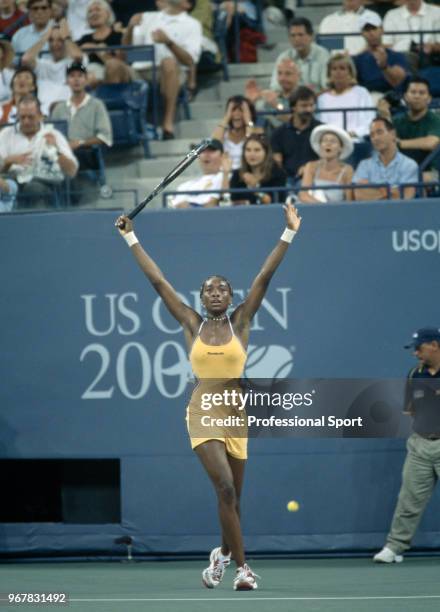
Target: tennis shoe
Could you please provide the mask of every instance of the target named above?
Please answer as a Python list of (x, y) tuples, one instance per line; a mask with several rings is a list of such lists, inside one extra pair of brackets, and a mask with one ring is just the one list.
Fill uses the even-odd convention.
[(226, 557), (221, 554), (221, 547), (217, 547), (211, 551), (210, 558), (210, 565), (202, 573), (202, 581), (205, 587), (210, 588), (214, 588), (219, 585), (224, 575), (226, 569), (230, 562), (230, 555)]
[(397, 554), (392, 551), (389, 547), (385, 546), (382, 550), (373, 557), (373, 561), (377, 563), (399, 563), (403, 561), (403, 556)]
[(247, 564), (245, 564), (241, 567), (237, 568), (236, 572), (236, 576), (234, 580), (233, 586), (234, 590), (242, 591), (253, 590), (259, 588), (256, 579), (261, 577), (253, 572)]

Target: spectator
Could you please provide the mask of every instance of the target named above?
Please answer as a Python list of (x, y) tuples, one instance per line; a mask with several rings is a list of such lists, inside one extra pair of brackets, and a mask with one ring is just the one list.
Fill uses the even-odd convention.
[[(350, 165), (340, 161), (347, 158), (353, 153), (353, 141), (347, 132), (331, 125), (321, 125), (314, 128), (310, 138), (311, 147), (319, 156), (319, 161), (309, 161), (305, 167), (302, 182), (303, 191), (299, 193), (300, 202), (311, 203), (339, 202), (345, 199), (352, 200), (351, 190), (344, 190), (342, 186), (352, 184), (353, 169)], [(340, 185), (341, 189), (326, 189), (326, 187)]]
[[(419, 77), (414, 77), (408, 82), (405, 97), (408, 108), (408, 112), (404, 115), (393, 118), (393, 124), (396, 130), (399, 148), (420, 166), (429, 154), (440, 145), (440, 116), (428, 109), (432, 100), (428, 81)], [(391, 121), (391, 117), (388, 107), (382, 103), (381, 108), (384, 116)], [(424, 180), (431, 180), (437, 178), (430, 173), (424, 174)]]
[[(387, 35), (385, 39), (386, 43), (392, 46), (394, 50), (407, 52), (413, 71), (418, 72), (418, 76), (428, 79), (433, 95), (440, 96), (440, 7), (427, 4), (421, 0), (406, 0), (404, 5), (389, 12), (384, 21), (384, 31), (400, 31), (405, 30), (413, 32), (413, 34), (401, 34)], [(426, 30), (435, 32), (423, 35), (423, 46), (421, 36), (417, 33)]]
[(199, 61), (202, 48), (202, 29), (200, 23), (189, 15), (189, 7), (193, 8), (196, 0), (168, 0), (165, 9), (157, 12), (150, 12), (133, 16), (124, 35), (124, 44), (155, 44), (155, 56), (160, 72), (160, 87), (165, 103), (162, 127), (164, 140), (174, 139), (174, 125), (177, 100), (181, 85), (185, 82), (188, 70)]
[(16, 5), (15, 0), (0, 0), (0, 31), (4, 37), (11, 39), (17, 30), (24, 26), (29, 24), (27, 13), (19, 9)]
[(14, 56), (14, 51), (11, 44), (5, 39), (0, 40), (0, 102), (3, 102), (9, 98), (11, 93), (11, 82), (13, 75), (13, 71), (11, 68)]
[[(356, 33), (360, 32), (359, 23), (359, 16), (371, 15), (374, 12), (364, 8), (363, 4), (363, 0), (343, 0), (343, 5), (341, 9), (325, 17), (321, 22), (319, 29), (320, 34), (335, 34)], [(352, 55), (362, 52), (365, 46), (365, 43), (361, 36), (348, 36), (344, 38), (344, 49)]]
[(374, 0), (372, 1), (370, 0), (365, 3), (369, 9), (375, 12), (383, 19), (386, 13), (390, 10), (401, 4), (401, 0)]
[[(255, 79), (249, 79), (246, 84), (245, 91), (246, 98), (253, 102), (257, 111), (271, 111), (276, 110), (280, 111), (284, 110), (289, 111), (290, 105), (290, 99), (298, 87), (300, 76), (300, 72), (294, 61), (286, 57), (278, 63), (276, 70), (277, 76), (277, 83), (275, 88), (268, 89), (264, 90), (259, 87)], [(271, 115), (266, 118), (272, 126), (276, 127), (289, 118), (284, 115)]]
[(294, 61), (300, 71), (300, 80), (299, 84), (309, 86), (317, 92), (325, 89), (327, 81), (327, 64), (329, 57), (329, 52), (323, 47), (314, 42), (314, 36), (313, 27), (310, 21), (306, 18), (294, 18), (289, 25), (289, 36), (291, 48), (285, 51), (278, 56), (271, 78), (270, 89), (275, 89), (277, 85), (277, 66), (281, 60), (288, 58)]
[(255, 128), (256, 114), (254, 105), (246, 98), (240, 95), (230, 97), (226, 104), (226, 112), (221, 123), (220, 122), (212, 134), (212, 138), (220, 140), (223, 143), (225, 151), (232, 161), (232, 169), (240, 168), (241, 160), (243, 146), (246, 138), (255, 132), (262, 131), (261, 128)]
[(271, 142), (274, 160), (284, 169), (292, 184), (298, 183), (302, 177), (305, 165), (310, 161), (318, 158), (310, 144), (310, 136), (313, 129), (322, 123), (314, 118), (316, 106), (316, 94), (309, 88), (301, 85), (292, 97), (290, 103), (292, 114), (291, 120), (276, 129), (272, 135)]
[(247, 189), (251, 190), (248, 194), (242, 193), (231, 193), (231, 198), (234, 204), (268, 204), (285, 200), (286, 192), (262, 193), (256, 190), (267, 188), (274, 188), (285, 187), (287, 178), (285, 173), (273, 159), (271, 148), (269, 143), (264, 135), (255, 134), (248, 137), (244, 144), (240, 168), (233, 171), (230, 182), (230, 189)]
[(344, 54), (335, 54), (328, 63), (328, 75), (329, 91), (325, 92), (318, 97), (319, 118), (322, 122), (337, 126), (349, 132), (352, 137), (360, 139), (367, 135), (369, 126), (376, 113), (372, 110), (347, 111), (346, 113), (332, 111), (332, 109), (354, 108), (359, 109), (371, 109), (374, 105), (371, 95), (365, 87), (359, 86), (357, 82), (355, 66), (351, 58)]
[[(202, 31), (202, 49), (200, 58), (197, 65), (193, 63), (188, 72), (187, 87), (189, 101), (193, 101), (198, 91), (197, 82), (197, 76), (199, 73), (204, 74), (215, 72), (221, 68), (219, 62), (221, 58), (218, 47), (214, 37), (214, 19), (213, 4), (208, 0), (196, 0), (191, 16), (201, 23)], [(188, 11), (192, 6), (188, 1)]]
[(56, 104), (50, 118), (55, 121), (66, 121), (68, 125), (68, 137), (70, 147), (75, 153), (80, 165), (80, 170), (96, 169), (96, 155), (89, 149), (94, 145), (104, 145), (108, 147), (112, 147), (112, 128), (110, 118), (106, 108), (102, 101), (86, 93), (87, 81), (87, 70), (82, 63), (73, 63), (67, 70), (67, 81), (71, 94), (70, 100)]
[[(88, 24), (92, 32), (85, 35), (77, 41), (78, 46), (84, 51), (91, 48), (117, 46), (122, 44), (122, 34), (114, 29), (115, 16), (110, 6), (106, 0), (91, 0), (87, 6), (87, 16)], [(89, 85), (94, 87), (100, 83), (126, 83), (132, 81), (132, 73), (129, 66), (124, 61), (124, 55), (120, 50), (113, 52), (92, 52), (88, 54), (89, 64), (88, 62)]]
[(15, 177), (20, 186), (20, 195), (25, 196), (24, 201), (25, 205), (47, 203), (52, 194), (53, 185), (60, 184), (66, 176), (74, 177), (78, 168), (78, 163), (63, 135), (51, 126), (42, 124), (42, 117), (38, 100), (30, 94), (21, 99), (18, 105), (18, 112), (19, 126), (17, 130), (15, 126), (7, 127), (0, 131), (0, 157), (3, 161), (3, 170)]
[[(361, 161), (354, 175), (353, 182), (360, 184), (368, 184), (373, 183), (390, 185), (390, 198), (395, 199), (412, 199), (415, 195), (415, 187), (404, 187), (401, 192), (399, 185), (418, 182), (418, 168), (416, 162), (398, 151), (396, 134), (394, 126), (386, 119), (380, 117), (373, 120), (370, 127), (370, 136), (374, 151), (372, 157)], [(378, 200), (387, 199), (389, 190), (385, 187), (371, 187), (363, 189), (355, 189), (355, 200)]]
[[(44, 102), (49, 108), (55, 102), (69, 99), (70, 91), (66, 83), (66, 69), (72, 61), (80, 61), (82, 56), (81, 50), (73, 41), (66, 20), (62, 19), (60, 23), (55, 25), (46, 31), (38, 42), (34, 45), (23, 55), (22, 64), (35, 70), (37, 77), (39, 90), (44, 97)], [(49, 43), (50, 55), (39, 57), (40, 51)]]
[(353, 58), (355, 63), (359, 84), (367, 88), (374, 97), (378, 98), (378, 93), (384, 93), (392, 89), (401, 92), (409, 75), (409, 67), (404, 54), (392, 50), (384, 46), (382, 40), (383, 31), (381, 18), (373, 12), (372, 16), (363, 14), (359, 19), (361, 32), (367, 44), (366, 50)]
[[(30, 24), (17, 30), (12, 39), (12, 44), (16, 53), (21, 55), (38, 42), (43, 34), (52, 27), (53, 23), (51, 10), (52, 6), (52, 0), (29, 0), (28, 5), (28, 11)], [(48, 50), (47, 43), (43, 50)]]
[[(437, 34), (427, 34), (423, 36), (423, 40), (425, 51), (428, 54), (439, 51), (440, 36), (440, 7), (425, 3), (423, 0), (405, 0), (403, 5), (388, 12), (384, 19), (384, 27), (385, 33), (384, 42), (387, 46), (391, 46), (394, 50), (403, 52), (412, 51), (418, 52), (421, 38), (418, 32), (426, 30), (431, 31), (436, 30)], [(403, 31), (414, 32), (411, 34), (386, 34), (386, 32), (399, 32)]]
[(77, 41), (87, 34), (93, 32), (88, 23), (87, 16), (87, 7), (91, 0), (75, 0), (73, 1), (69, 1), (67, 11), (67, 19), (70, 30), (73, 34), (73, 39)]
[(67, 11), (69, 3), (69, 0), (52, 0), (52, 17), (55, 22), (58, 23), (63, 19), (66, 19), (67, 15)]
[(17, 107), (20, 100), (27, 95), (31, 94), (37, 96), (37, 80), (35, 74), (31, 68), (24, 66), (17, 69), (13, 75), (11, 83), (12, 96), (10, 100), (4, 103), (1, 107), (0, 124), (12, 123), (16, 120), (17, 114)]
[(213, 139), (210, 144), (199, 156), (199, 163), (202, 171), (202, 175), (184, 182), (177, 189), (183, 194), (170, 197), (170, 206), (177, 208), (204, 207), (213, 207), (219, 204), (220, 195), (215, 193), (190, 194), (185, 192), (198, 191), (208, 191), (226, 189), (228, 188), (228, 176), (230, 169), (230, 161), (227, 157), (223, 155), (223, 145), (219, 140)]
[(11, 212), (15, 205), (16, 197), (18, 189), (16, 182), (8, 178), (4, 179), (0, 177), (0, 213), (7, 212)]

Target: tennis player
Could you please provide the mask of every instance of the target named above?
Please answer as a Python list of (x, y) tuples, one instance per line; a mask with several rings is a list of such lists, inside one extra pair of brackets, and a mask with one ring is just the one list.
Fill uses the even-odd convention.
[[(232, 302), (233, 292), (231, 285), (224, 277), (215, 275), (205, 280), (200, 291), (202, 304), (207, 314), (205, 318), (183, 302), (157, 265), (141, 246), (133, 230), (132, 220), (125, 216), (119, 217), (116, 222), (119, 231), (128, 244), (138, 264), (173, 316), (183, 328), (193, 371), (199, 382), (193, 393), (187, 409), (187, 419), (192, 447), (195, 451), (214, 486), (218, 500), (219, 517), (222, 530), (222, 544), (211, 552), (209, 566), (202, 573), (203, 584), (209, 589), (219, 585), (232, 557), (237, 566), (233, 587), (236, 591), (257, 589), (257, 576), (246, 563), (240, 521), (239, 502), (243, 484), (244, 470), (247, 457), (247, 429), (241, 431), (222, 429), (212, 429), (202, 432), (200, 426), (195, 433), (190, 423), (195, 423), (202, 412), (200, 404), (200, 388), (204, 381), (215, 379), (235, 381), (241, 377), (244, 369), (251, 322), (265, 296), (270, 280), (284, 257), (289, 246), (300, 226), (301, 218), (293, 205), (285, 204), (284, 210), (287, 227), (254, 280), (246, 299), (234, 309), (229, 318), (226, 313)], [(216, 409), (216, 414), (233, 415), (239, 408), (222, 406)]]

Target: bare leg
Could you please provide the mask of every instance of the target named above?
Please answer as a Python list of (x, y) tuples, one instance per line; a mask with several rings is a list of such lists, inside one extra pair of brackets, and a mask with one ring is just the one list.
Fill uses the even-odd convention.
[(173, 58), (166, 58), (161, 62), (160, 69), (160, 83), (161, 91), (165, 101), (165, 105), (163, 121), (163, 129), (169, 132), (173, 132), (177, 99), (180, 87), (179, 74), (179, 67), (177, 61)]
[[(240, 502), (241, 494), (244, 478), (244, 473), (246, 461), (232, 457), (231, 455), (226, 455), (231, 468), (233, 476), (236, 495), (236, 511), (239, 518), (240, 518)], [(229, 545), (223, 532), (222, 537), (222, 555), (228, 555), (231, 551)]]
[[(234, 559), (238, 567), (242, 567), (245, 562), (240, 521), (239, 515), (237, 511), (237, 496), (235, 487), (234, 476), (226, 450), (223, 442), (216, 440), (210, 440), (196, 447), (195, 451), (214, 485), (217, 494), (218, 502), (219, 515), (223, 536), (223, 541), (227, 543), (227, 547), (231, 552)], [(236, 469), (239, 483), (240, 481), (240, 470)], [(241, 484), (243, 475), (241, 474)]]

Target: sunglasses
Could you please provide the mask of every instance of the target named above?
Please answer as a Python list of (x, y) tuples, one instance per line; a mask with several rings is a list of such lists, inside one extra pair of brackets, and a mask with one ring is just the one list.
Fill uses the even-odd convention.
[(43, 11), (50, 10), (50, 8), (47, 4), (46, 6), (33, 6), (28, 10), (36, 12), (39, 11)]

